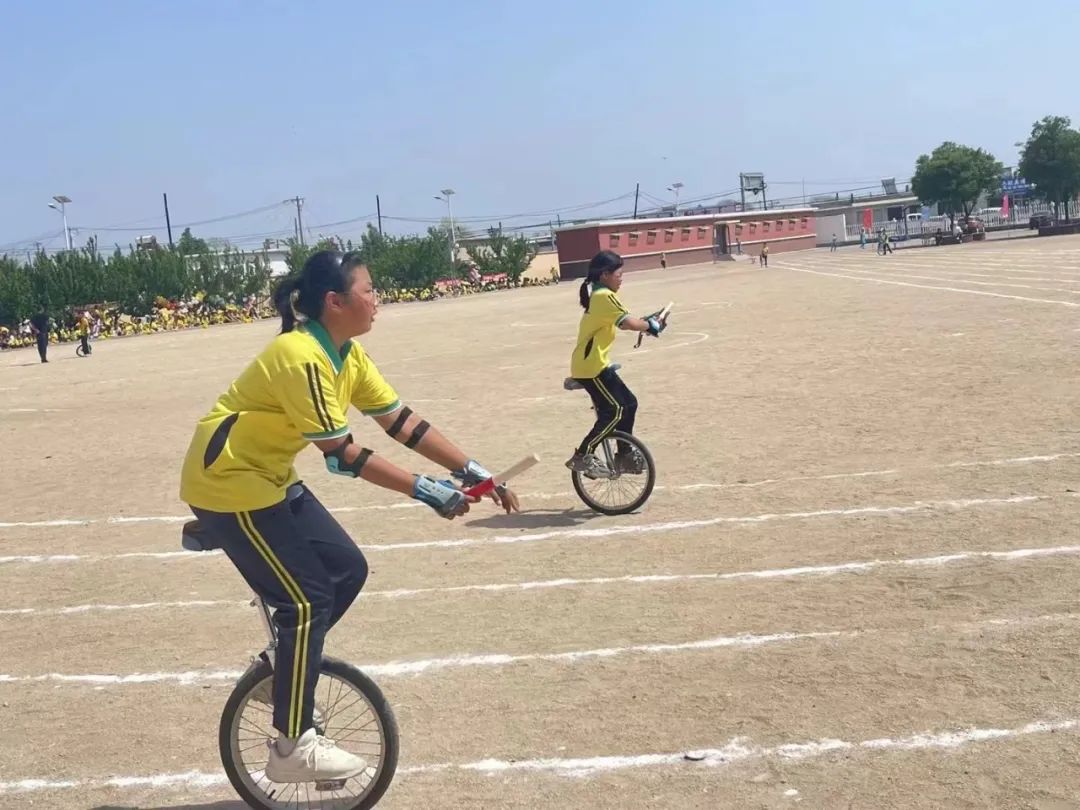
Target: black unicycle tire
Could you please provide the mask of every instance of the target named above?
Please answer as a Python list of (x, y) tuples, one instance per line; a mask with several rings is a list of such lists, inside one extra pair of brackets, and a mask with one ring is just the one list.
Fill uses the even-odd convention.
[(76, 352), (77, 356), (82, 357), (87, 356), (80, 342), (76, 347)]
[[(335, 658), (323, 656), (320, 674), (331, 674), (345, 681), (365, 696), (382, 725), (384, 750), (381, 768), (374, 781), (373, 787), (347, 810), (368, 810), (376, 805), (389, 787), (395, 774), (399, 755), (399, 736), (395, 717), (389, 704), (377, 684), (355, 666)], [(249, 806), (258, 810), (268, 810), (262, 798), (253, 792), (241, 776), (238, 765), (231, 757), (231, 736), (233, 720), (245, 697), (268, 677), (272, 677), (272, 667), (263, 660), (237, 682), (224, 707), (219, 726), (219, 751), (223, 767), (230, 782), (239, 795)]]
[(582, 482), (582, 473), (571, 471), (571, 478), (574, 489), (583, 502), (592, 510), (605, 515), (613, 516), (631, 513), (641, 508), (647, 501), (651, 495), (656, 481), (656, 466), (652, 455), (643, 442), (635, 436), (619, 431), (614, 431), (606, 438), (619, 440), (631, 445), (641, 453), (646, 463), (646, 484), (640, 495), (629, 504), (615, 508), (597, 502), (589, 494)]

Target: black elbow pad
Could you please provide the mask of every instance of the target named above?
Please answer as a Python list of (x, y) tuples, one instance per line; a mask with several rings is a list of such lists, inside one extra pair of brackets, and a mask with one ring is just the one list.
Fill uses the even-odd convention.
[(353, 478), (357, 478), (368, 459), (373, 453), (370, 449), (364, 448), (353, 462), (347, 463), (345, 457), (345, 449), (354, 442), (350, 433), (344, 441), (333, 450), (324, 454), (324, 458), (327, 469), (333, 474)]

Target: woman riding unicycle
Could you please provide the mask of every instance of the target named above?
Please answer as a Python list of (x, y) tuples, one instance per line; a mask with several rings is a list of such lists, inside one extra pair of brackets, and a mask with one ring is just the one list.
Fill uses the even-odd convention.
[[(474, 500), (450, 482), (408, 473), (354, 440), (345, 415), (350, 404), (372, 419), (392, 438), (447, 470), (469, 487), (492, 476), (400, 400), (361, 346), (350, 339), (371, 331), (379, 303), (368, 270), (356, 255), (323, 250), (310, 256), (301, 272), (281, 282), (273, 299), (282, 319), (281, 333), (246, 367), (197, 425), (183, 465), (180, 496), (198, 517), (198, 529), (221, 547), (255, 593), (272, 609), (276, 642), (264, 660), (255, 659), (252, 668), (273, 668), (261, 675), (267, 688), (244, 695), (239, 711), (254, 701), (270, 712), (277, 739), (244, 747), (242, 739), (227, 740), (230, 731), (223, 722), (222, 758), (233, 784), (254, 807), (276, 807), (289, 787), (299, 797), (300, 783), (315, 783), (314, 790), (348, 794), (337, 807), (370, 807), (388, 787), (398, 752), (392, 720), (374, 683), (363, 696), (384, 721), (390, 742), (360, 757), (323, 736), (332, 708), (314, 700), (320, 673), (335, 674), (323, 656), (324, 638), (358, 596), (369, 570), (358, 546), (299, 478), (293, 464), (298, 453), (312, 443), (321, 451), (329, 473), (364, 480), (421, 501), (447, 520), (465, 514)], [(517, 496), (502, 485), (491, 496), (508, 512), (518, 510)], [(234, 721), (233, 736), (251, 726), (251, 721)]]

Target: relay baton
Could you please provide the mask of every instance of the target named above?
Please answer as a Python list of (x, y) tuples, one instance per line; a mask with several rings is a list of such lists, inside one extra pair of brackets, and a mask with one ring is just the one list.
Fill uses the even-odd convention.
[(541, 458), (536, 454), (530, 454), (516, 463), (504, 472), (465, 490), (465, 494), (474, 498), (478, 498), (491, 492), (498, 486), (523, 473), (539, 462)]
[[(661, 323), (665, 323), (667, 318), (668, 317), (673, 306), (673, 301), (669, 301), (667, 305), (658, 313), (657, 318)], [(646, 333), (641, 331), (638, 336), (634, 349), (639, 348)]]

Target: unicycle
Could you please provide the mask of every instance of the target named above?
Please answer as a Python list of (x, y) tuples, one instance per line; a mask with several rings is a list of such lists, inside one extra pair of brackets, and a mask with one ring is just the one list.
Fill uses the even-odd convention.
[[(354, 665), (324, 655), (315, 696), (314, 722), (318, 733), (366, 760), (368, 767), (357, 777), (330, 782), (274, 783), (266, 777), (268, 743), (278, 736), (272, 724), (273, 655), (277, 641), (270, 608), (258, 596), (250, 603), (258, 608), (270, 642), (265, 651), (255, 658), (232, 690), (221, 715), (218, 740), (221, 760), (228, 779), (241, 798), (256, 810), (304, 810), (367, 810), (375, 806), (389, 787), (395, 774), (399, 750), (398, 732), (394, 714), (379, 687)], [(195, 519), (183, 525), (182, 547), (189, 551), (207, 551), (220, 548)]]
[(89, 355), (89, 351), (84, 350), (81, 340), (76, 343), (76, 355), (79, 357), (85, 357)]
[[(594, 511), (609, 516), (628, 514), (641, 508), (651, 496), (656, 480), (656, 465), (651, 453), (639, 437), (619, 431), (613, 431), (598, 444), (593, 454), (603, 463), (604, 471), (593, 474), (571, 471), (571, 479), (574, 490), (585, 504)], [(565, 390), (583, 390), (583, 386), (572, 378), (566, 378), (564, 385)], [(613, 363), (612, 369), (617, 371), (621, 366)]]

